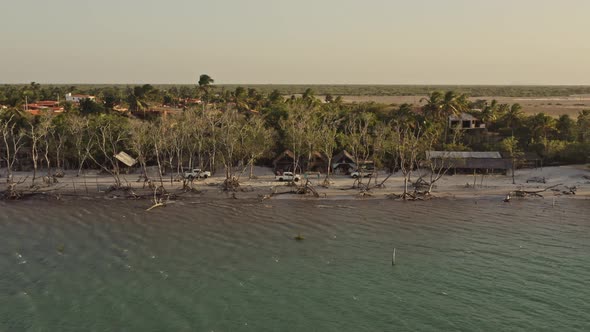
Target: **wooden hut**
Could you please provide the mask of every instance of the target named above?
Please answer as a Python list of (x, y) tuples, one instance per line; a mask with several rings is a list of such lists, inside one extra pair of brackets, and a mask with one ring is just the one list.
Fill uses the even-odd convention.
[(276, 174), (281, 174), (286, 171), (294, 171), (293, 169), (295, 162), (295, 156), (292, 151), (287, 149), (277, 156), (273, 161), (273, 169)]
[(499, 152), (482, 152), (460, 151), (426, 151), (426, 158), (431, 162), (440, 167), (448, 167), (456, 173), (470, 173), (474, 172), (485, 173), (494, 173), (498, 172), (504, 174), (512, 167), (511, 159), (503, 158)]
[(328, 160), (322, 153), (315, 151), (313, 152), (312, 152), (305, 166), (306, 170), (314, 172), (326, 172), (326, 170), (328, 166)]
[(333, 158), (332, 163), (332, 174), (349, 174), (353, 171), (357, 169), (357, 165), (354, 157), (350, 153), (345, 150), (343, 150)]

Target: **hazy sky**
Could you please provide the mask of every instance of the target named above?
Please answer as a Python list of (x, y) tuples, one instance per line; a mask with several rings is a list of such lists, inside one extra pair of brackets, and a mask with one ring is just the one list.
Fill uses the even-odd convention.
[(43, 83), (195, 83), (200, 73), (207, 73), (219, 83), (452, 84), (590, 84), (590, 0), (403, 0), (207, 0), (1, 0), (0, 8), (0, 83), (38, 82)]

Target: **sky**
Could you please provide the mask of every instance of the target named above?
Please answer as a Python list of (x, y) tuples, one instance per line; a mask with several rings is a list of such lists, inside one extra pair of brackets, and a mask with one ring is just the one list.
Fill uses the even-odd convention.
[(222, 84), (501, 84), (590, 85), (590, 0), (300, 0), (296, 1), (268, 0), (4, 0), (0, 5), (0, 83), (126, 83), (179, 84), (196, 83), (200, 74), (206, 73)]

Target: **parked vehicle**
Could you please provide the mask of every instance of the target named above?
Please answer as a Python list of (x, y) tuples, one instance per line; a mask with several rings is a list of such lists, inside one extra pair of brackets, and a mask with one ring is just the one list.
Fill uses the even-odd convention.
[(275, 179), (281, 182), (286, 181), (290, 181), (297, 182), (301, 179), (300, 175), (296, 174), (295, 174), (292, 172), (285, 172), (283, 173), (275, 176)]
[(191, 180), (194, 179), (203, 178), (205, 179), (211, 176), (211, 172), (202, 170), (197, 168), (198, 169), (193, 169), (184, 173), (184, 178)]
[[(366, 170), (365, 169), (362, 173), (362, 177), (372, 177), (373, 174), (372, 171)], [(349, 175), (353, 178), (358, 178), (361, 176), (361, 172), (358, 170), (353, 172)]]

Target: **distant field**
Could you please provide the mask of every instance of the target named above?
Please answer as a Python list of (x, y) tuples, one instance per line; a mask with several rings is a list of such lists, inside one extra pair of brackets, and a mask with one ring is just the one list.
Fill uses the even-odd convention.
[[(275, 90), (286, 96), (299, 95), (309, 88), (313, 90), (316, 96), (323, 99), (326, 94), (340, 96), (347, 102), (367, 102), (371, 101), (389, 105), (407, 103), (419, 105), (422, 98), (433, 91), (454, 91), (468, 94), (472, 100), (483, 99), (489, 100), (496, 99), (500, 103), (520, 103), (525, 113), (532, 114), (543, 112), (549, 115), (558, 116), (562, 114), (577, 115), (579, 111), (590, 108), (590, 86), (499, 86), (489, 85), (481, 86), (459, 85), (302, 85), (274, 84), (257, 85), (217, 84), (213, 86), (213, 91), (218, 92), (225, 90), (233, 91), (239, 86), (246, 88), (254, 88), (258, 91), (267, 94)], [(76, 91), (98, 94), (102, 88), (110, 87), (124, 88), (134, 86), (134, 84), (57, 84), (53, 86), (70, 87)], [(197, 84), (152, 84), (156, 88), (166, 90), (174, 87), (195, 89)], [(52, 84), (42, 84), (47, 86)]]
[[(308, 88), (312, 89), (316, 95), (353, 96), (411, 96), (428, 94), (434, 91), (444, 91), (453, 90), (460, 93), (465, 93), (473, 97), (491, 96), (508, 97), (558, 97), (580, 95), (590, 95), (590, 86), (501, 86), (487, 85), (483, 86), (461, 85), (312, 85), (293, 85), (283, 84), (275, 85), (271, 84), (259, 85), (244, 84), (240, 85), (234, 84), (221, 84), (213, 86), (216, 91), (227, 90), (233, 90), (237, 87), (254, 88), (264, 93), (269, 93), (276, 89), (284, 95), (301, 94)], [(72, 86), (79, 90), (90, 90), (113, 86), (122, 87), (133, 86), (138, 84), (77, 84), (54, 84), (58, 86)], [(185, 84), (152, 84), (155, 88), (168, 89), (172, 87), (195, 87), (196, 83), (191, 85)], [(45, 86), (53, 84), (42, 84)]]
[(456, 85), (218, 85), (218, 90), (223, 88), (232, 90), (239, 86), (255, 88), (260, 91), (268, 93), (275, 89), (286, 95), (303, 93), (307, 88), (311, 88), (317, 95), (323, 95), (327, 94), (345, 96), (406, 96), (425, 95), (435, 91), (445, 91), (452, 90), (461, 93), (465, 93), (473, 97), (490, 96), (515, 97), (533, 97), (585, 95), (590, 95), (590, 86), (478, 86)]
[[(471, 97), (472, 102), (478, 99), (485, 99), (489, 101), (496, 99), (500, 104), (504, 103), (509, 104), (520, 103), (523, 107), (523, 111), (528, 114), (544, 113), (556, 117), (565, 114), (575, 117), (581, 110), (590, 109), (590, 94), (588, 95), (582, 95), (566, 97), (515, 97), (491, 96)], [(384, 104), (392, 104), (399, 105), (405, 103), (417, 105), (424, 104), (419, 101), (426, 95), (415, 95), (413, 96), (341, 96), (345, 102), (369, 102), (371, 101)]]

